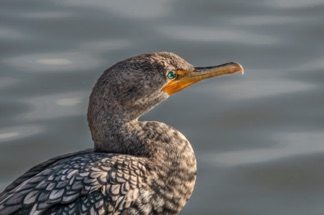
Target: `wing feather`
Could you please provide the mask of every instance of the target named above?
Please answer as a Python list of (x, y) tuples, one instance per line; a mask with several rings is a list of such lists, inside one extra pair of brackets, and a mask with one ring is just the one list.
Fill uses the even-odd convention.
[(90, 151), (84, 151), (80, 153), (76, 153), (64, 156), (48, 161), (33, 168), (7, 187), (4, 192), (0, 195), (0, 214), (10, 214), (14, 213), (21, 214), (104, 214), (118, 214), (126, 210), (134, 204), (140, 197), (149, 195), (147, 180), (144, 176), (146, 171), (144, 158), (140, 158), (127, 155), (122, 155), (102, 153), (97, 153)]

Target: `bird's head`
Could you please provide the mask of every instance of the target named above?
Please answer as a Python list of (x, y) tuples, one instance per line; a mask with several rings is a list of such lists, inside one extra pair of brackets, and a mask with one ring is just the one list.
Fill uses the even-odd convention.
[(118, 63), (107, 69), (99, 79), (91, 94), (89, 109), (91, 105), (103, 108), (112, 105), (115, 107), (110, 108), (111, 114), (120, 114), (120, 118), (127, 120), (132, 120), (137, 118), (171, 95), (199, 81), (209, 78), (226, 74), (230, 74), (238, 72), (243, 72), (242, 66), (237, 63), (229, 63), (217, 66), (207, 67), (195, 67), (190, 64), (174, 53), (164, 52), (158, 52), (156, 53), (144, 54), (129, 58)]

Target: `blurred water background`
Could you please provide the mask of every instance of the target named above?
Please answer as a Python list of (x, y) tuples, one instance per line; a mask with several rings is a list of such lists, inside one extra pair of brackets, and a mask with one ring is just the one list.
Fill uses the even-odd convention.
[(171, 125), (183, 132), (193, 145), (198, 162), (198, 178), (193, 195), (181, 215), (321, 215), (324, 211), (324, 0), (256, 0), (238, 1), (230, 0), (216, 1), (202, 0), (198, 1), (142, 0), (137, 1), (123, 0), (116, 1), (96, 0), (54, 0), (50, 1), (32, 0), (26, 1), (2, 0), (0, 11), (0, 190), (30, 167), (54, 156), (93, 146), (87, 126), (86, 115), (88, 97), (96, 80), (104, 70), (119, 60), (141, 53), (160, 51), (171, 51), (177, 53), (195, 66), (210, 66), (232, 61), (240, 62), (245, 68), (247, 74), (223, 77), (201, 82), (175, 95), (143, 117), (144, 120), (159, 120)]

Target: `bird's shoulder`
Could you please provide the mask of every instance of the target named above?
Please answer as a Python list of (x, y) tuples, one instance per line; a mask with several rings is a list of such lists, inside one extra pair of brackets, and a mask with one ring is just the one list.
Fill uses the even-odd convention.
[(145, 163), (145, 159), (128, 155), (124, 155), (109, 153), (99, 153), (92, 150), (86, 150), (57, 157), (47, 161), (32, 168), (16, 180), (3, 191), (0, 195), (0, 214), (10, 214), (18, 211), (24, 211), (31, 214), (38, 214), (46, 212), (50, 212), (50, 214), (63, 214), (64, 210), (67, 214), (85, 214), (90, 211), (94, 211), (99, 214), (106, 214), (130, 207), (140, 196), (147, 185), (149, 175)]

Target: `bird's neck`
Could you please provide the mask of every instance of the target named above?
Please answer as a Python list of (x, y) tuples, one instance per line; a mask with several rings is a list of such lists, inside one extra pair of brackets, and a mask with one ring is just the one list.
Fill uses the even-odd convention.
[(189, 166), (194, 172), (196, 167), (196, 162), (193, 150), (188, 140), (181, 133), (170, 126), (163, 123), (150, 121), (138, 121), (136, 117), (129, 118), (130, 114), (117, 102), (113, 100), (110, 100), (105, 103), (103, 98), (97, 99), (97, 97), (92, 96), (89, 103), (88, 116), (89, 125), (94, 143), (94, 147), (96, 151), (103, 152), (123, 154), (127, 154), (135, 156), (149, 158), (152, 162), (156, 161), (157, 162), (175, 169), (181, 166)]
[(140, 135), (143, 133), (140, 122), (136, 120), (126, 122), (119, 119), (115, 120), (109, 119), (113, 121), (105, 121), (96, 125), (98, 127), (94, 130), (100, 130), (100, 132), (97, 132), (97, 136), (93, 136), (94, 142), (94, 146), (96, 151), (113, 153), (135, 155), (133, 156), (150, 157), (149, 149), (145, 145), (143, 138), (145, 138)]
[(88, 116), (89, 124), (94, 142), (94, 147), (96, 151), (124, 154), (128, 154), (143, 157), (148, 157), (154, 159), (159, 159), (167, 161), (175, 160), (179, 160), (179, 158), (189, 159), (189, 157), (194, 157), (194, 153), (188, 140), (181, 133), (170, 126), (160, 122), (146, 121), (138, 121), (137, 119), (127, 120), (127, 118), (122, 116), (122, 113), (113, 113), (120, 109), (116, 108), (107, 110), (107, 105), (105, 108), (97, 109), (94, 111), (89, 108)]

